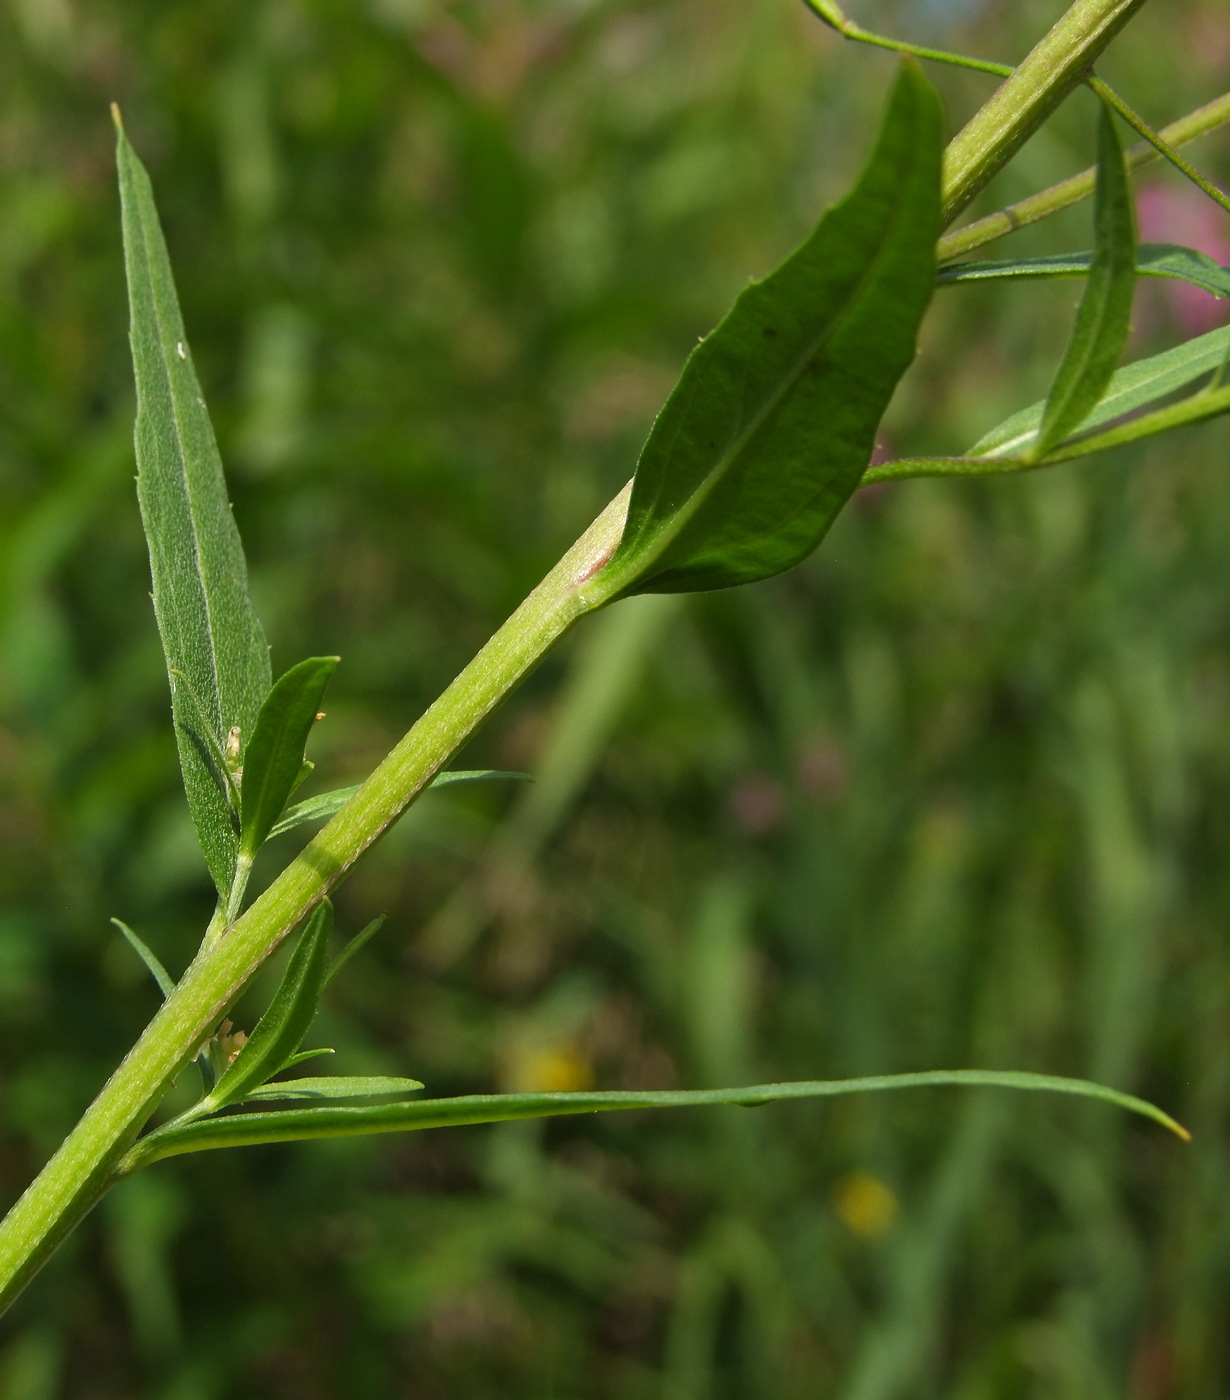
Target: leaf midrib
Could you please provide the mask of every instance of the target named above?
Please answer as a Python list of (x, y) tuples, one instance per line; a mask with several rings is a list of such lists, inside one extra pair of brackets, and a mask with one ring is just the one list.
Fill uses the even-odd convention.
[[(839, 311), (820, 334), (798, 357), (778, 388), (771, 393), (762, 409), (681, 506), (647, 536), (647, 547), (637, 551), (636, 566), (642, 571), (653, 565), (689, 523), (747, 446), (797, 383), (808, 365), (848, 319), (866, 286), (879, 270), (905, 214), (905, 201), (896, 201), (875, 254)], [(908, 164), (906, 181), (912, 183), (916, 170), (918, 155), (916, 146)]]

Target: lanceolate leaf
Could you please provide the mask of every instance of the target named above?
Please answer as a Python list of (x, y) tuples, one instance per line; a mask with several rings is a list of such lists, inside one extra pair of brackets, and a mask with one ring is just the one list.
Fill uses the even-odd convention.
[(124, 135), (117, 114), (119, 179), (137, 397), (136, 444), (139, 502), (150, 554), (154, 607), (169, 671), (182, 672), (200, 703), (192, 705), (180, 686), (172, 686), (174, 718), (187, 796), (210, 871), (221, 894), (230, 890), (238, 842), (227, 798), (210, 769), (210, 755), (225, 748), (233, 726), (248, 737), (270, 683), (269, 652), (247, 593), (245, 560), (228, 499), (218, 451), (193, 364), (148, 176)]
[(1102, 104), (1099, 109), (1097, 174), (1095, 192), (1095, 243), (1093, 259), (1069, 344), (1051, 387), (1033, 452), (1039, 457), (1079, 427), (1098, 402), (1114, 372), (1129, 333), (1135, 277), (1135, 221), (1126, 167), (1111, 112)]
[(1189, 1133), (1160, 1109), (1140, 1099), (1091, 1082), (1030, 1073), (960, 1070), (926, 1072), (847, 1080), (768, 1084), (739, 1089), (482, 1095), (375, 1106), (332, 1107), (239, 1114), (159, 1129), (138, 1143), (119, 1166), (124, 1175), (165, 1157), (214, 1148), (317, 1138), (340, 1137), (617, 1110), (732, 1104), (752, 1108), (780, 1100), (830, 1097), (855, 1093), (929, 1086), (972, 1086), (1055, 1092), (1102, 1100), (1149, 1118), (1188, 1140)]
[(873, 155), (852, 193), (824, 216), (813, 234), (776, 272), (745, 290), (723, 322), (695, 349), (649, 436), (637, 468), (626, 526), (618, 549), (596, 583), (611, 595), (713, 589), (763, 578), (788, 568), (813, 550), (858, 483), (873, 448), (876, 428), (897, 382), (914, 357), (917, 328), (932, 291), (940, 196), (941, 113), (936, 95), (915, 65), (906, 62), (896, 83)]
[[(1092, 252), (1047, 255), (1033, 259), (956, 263), (939, 269), (936, 278), (938, 287), (978, 281), (1062, 278), (1088, 275), (1094, 256)], [(1168, 244), (1140, 244), (1136, 256), (1136, 272), (1138, 276), (1170, 278), (1185, 281), (1219, 298), (1230, 297), (1230, 267), (1223, 267), (1205, 254), (1190, 248)]]
[(313, 912), (292, 955), (275, 996), (245, 1045), (221, 1076), (211, 1093), (190, 1111), (193, 1115), (215, 1111), (246, 1095), (284, 1068), (295, 1054), (315, 1015), (328, 967), (328, 941), (332, 926), (332, 906), (326, 899)]
[[(1082, 429), (1088, 431), (1175, 392), (1216, 370), (1230, 350), (1230, 327), (1224, 327), (1193, 339), (1171, 350), (1127, 365), (1113, 375), (1101, 399), (1082, 424)], [(1014, 456), (1026, 454), (1034, 448), (1045, 405), (1039, 402), (1013, 415), (988, 433), (968, 450), (967, 456)]]
[[(307, 822), (328, 818), (340, 811), (359, 789), (358, 784), (306, 799), (289, 809), (267, 834), (276, 836)], [(460, 783), (493, 780), (532, 781), (531, 776), (522, 772), (494, 770), (454, 770), (438, 773), (429, 785), (433, 789)]]
[(245, 750), (241, 794), (242, 828), (241, 847), (247, 857), (254, 855), (281, 816), (286, 802), (303, 775), (305, 745), (316, 719), (326, 685), (337, 664), (338, 657), (308, 658), (290, 669), (275, 684), (261, 708), (253, 732)]
[(423, 1089), (424, 1085), (419, 1081), (407, 1078), (385, 1077), (338, 1077), (301, 1078), (265, 1084), (251, 1091), (245, 1098), (245, 1102), (285, 1101), (290, 1100), (330, 1100), (377, 1097), (406, 1097)]

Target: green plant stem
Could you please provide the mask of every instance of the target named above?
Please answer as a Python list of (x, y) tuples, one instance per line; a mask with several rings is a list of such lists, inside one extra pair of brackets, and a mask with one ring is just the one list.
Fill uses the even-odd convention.
[[(324, 897), (365, 849), (387, 829), (477, 725), (576, 619), (605, 601), (591, 580), (619, 543), (629, 496), (626, 487), (331, 821), (260, 897), (211, 945), (203, 947), (181, 981), (56, 1154), (0, 1224), (0, 1309), (5, 1308), (115, 1177), (116, 1167), (178, 1071), (185, 1066), (244, 985), (300, 920)], [(945, 197), (950, 219), (973, 198), (1078, 82), (1143, 0), (1078, 0), (951, 144), (946, 160)]]
[(845, 38), (911, 56), (1003, 77), (1010, 75), (1014, 71), (1012, 66), (910, 43), (869, 31), (848, 18), (829, 0), (803, 0), (815, 15)]
[(0, 1309), (6, 1307), (69, 1231), (114, 1179), (116, 1165), (156, 1106), (167, 1085), (192, 1058), (222, 1014), (269, 955), (375, 840), (390, 826), (478, 724), (578, 618), (605, 600), (589, 581), (614, 550), (621, 536), (630, 488), (626, 487), (413, 727), (343, 808), (243, 915), (201, 951), (141, 1037), (54, 1157), (0, 1225)]
[(1040, 126), (1075, 86), (1084, 81), (1102, 51), (1142, 5), (1145, 0), (1078, 0), (1036, 46), (949, 145), (945, 158), (945, 224), (955, 218)]
[[(1089, 197), (1094, 189), (1096, 169), (1089, 168), (1036, 194), (945, 235), (937, 244), (937, 258), (940, 263), (949, 262), (1016, 230), (1057, 213)], [(1156, 133), (1172, 151), (1230, 122), (1230, 93), (1226, 93), (1170, 124)], [(1129, 171), (1134, 172), (1161, 159), (1161, 153), (1150, 141), (1141, 141), (1124, 152)]]

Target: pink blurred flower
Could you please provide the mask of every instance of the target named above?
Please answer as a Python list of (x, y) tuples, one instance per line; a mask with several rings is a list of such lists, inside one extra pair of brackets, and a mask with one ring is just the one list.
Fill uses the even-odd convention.
[[(1137, 208), (1142, 241), (1180, 244), (1204, 253), (1222, 265), (1230, 264), (1230, 218), (1192, 185), (1173, 186), (1156, 183), (1144, 187), (1137, 197)], [(1166, 278), (1161, 284), (1169, 310), (1185, 334), (1194, 335), (1210, 330), (1230, 317), (1230, 305), (1187, 283)]]

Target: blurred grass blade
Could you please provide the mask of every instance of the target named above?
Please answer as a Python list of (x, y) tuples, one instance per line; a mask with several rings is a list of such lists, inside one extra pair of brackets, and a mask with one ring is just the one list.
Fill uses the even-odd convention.
[(326, 973), (325, 984), (327, 985), (366, 944), (379, 930), (387, 919), (387, 914), (383, 913), (371, 921), (354, 936), (331, 962)]
[[(937, 286), (1006, 279), (1013, 280), (1075, 277), (1087, 275), (1091, 268), (1093, 252), (1069, 253), (1020, 260), (976, 261), (952, 264), (937, 271)], [(1185, 281), (1219, 298), (1230, 298), (1230, 267), (1222, 267), (1211, 257), (1194, 249), (1172, 244), (1140, 244), (1136, 256), (1136, 272), (1138, 276), (1169, 278)]]
[(1053, 1092), (1100, 1100), (1151, 1119), (1188, 1141), (1188, 1131), (1160, 1109), (1140, 1098), (1088, 1081), (1030, 1073), (973, 1070), (936, 1071), (843, 1080), (771, 1084), (732, 1089), (681, 1091), (630, 1091), (480, 1095), (377, 1106), (320, 1108), (234, 1115), (158, 1129), (137, 1144), (119, 1166), (123, 1175), (163, 1158), (188, 1152), (233, 1146), (402, 1131), (618, 1110), (726, 1105), (757, 1107), (773, 1102), (922, 1087), (959, 1086)]
[(600, 578), (617, 594), (690, 591), (750, 582), (785, 570), (812, 552), (858, 483), (873, 449), (876, 429), (897, 382), (915, 355), (917, 329), (934, 285), (934, 240), (939, 221), (941, 116), (937, 95), (913, 63), (905, 63), (896, 82), (872, 157), (850, 195), (826, 213), (809, 239), (771, 275), (745, 289), (726, 318), (692, 353), (640, 456), (622, 541)]
[(1095, 195), (1093, 259), (1067, 350), (1051, 385), (1033, 452), (1039, 458), (1079, 427), (1101, 398), (1113, 374), (1129, 335), (1135, 279), (1135, 218), (1125, 162), (1111, 111), (1099, 102), (1097, 178)]
[(168, 997), (174, 989), (175, 984), (158, 957), (153, 952), (128, 925), (116, 917), (112, 917), (110, 921), (123, 935), (143, 962), (154, 978), (164, 998)]
[(241, 850), (248, 857), (253, 856), (271, 832), (291, 794), (304, 775), (304, 749), (317, 716), (324, 691), (339, 659), (333, 656), (302, 660), (276, 682), (261, 708), (253, 732), (245, 750), (241, 794), (242, 829)]
[(233, 727), (248, 736), (271, 681), (267, 645), (248, 596), (244, 553), (230, 507), (219, 454), (190, 353), (148, 175), (124, 135), (117, 108), (118, 166), (131, 323), (130, 334), (137, 392), (136, 445), (139, 503), (150, 555), (154, 608), (169, 670), (185, 676), (200, 704), (189, 704), (180, 686), (172, 685), (173, 708), (186, 793), (207, 863), (220, 894), (230, 890), (237, 856), (237, 839), (228, 802), (209, 766), (207, 755), (225, 749)]
[(392, 1077), (339, 1077), (303, 1078), (261, 1085), (245, 1096), (245, 1102), (362, 1098), (399, 1096), (404, 1097), (422, 1090), (424, 1085), (415, 1079)]
[[(279, 835), (309, 821), (321, 820), (336, 814), (360, 788), (358, 784), (306, 799), (290, 808), (268, 833), (270, 837)], [(455, 770), (438, 773), (428, 786), (432, 789), (463, 783), (492, 780), (533, 781), (530, 775), (522, 772), (497, 770)]]
[[(1230, 326), (1200, 336), (1168, 351), (1127, 365), (1113, 375), (1101, 400), (1081, 425), (1088, 431), (1180, 389), (1217, 369), (1230, 349)], [(968, 450), (967, 456), (1017, 456), (1030, 452), (1035, 445), (1045, 406), (1044, 402), (1038, 402), (1012, 416), (985, 435)]]
[(219, 1079), (211, 1093), (190, 1111), (194, 1114), (213, 1111), (250, 1094), (252, 1090), (287, 1066), (315, 1017), (328, 964), (328, 941), (332, 926), (332, 906), (326, 898), (313, 912), (288, 964), (281, 983), (269, 1006), (245, 1044)]

